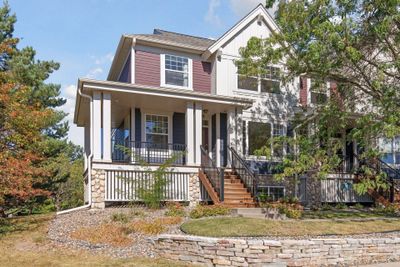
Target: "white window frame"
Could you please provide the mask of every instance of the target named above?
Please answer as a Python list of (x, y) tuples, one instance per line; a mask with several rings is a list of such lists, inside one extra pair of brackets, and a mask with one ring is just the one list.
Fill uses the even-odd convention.
[[(249, 154), (249, 122), (251, 122), (254, 120), (248, 119), (243, 119), (246, 125), (245, 132), (246, 136), (244, 137), (246, 144), (245, 151), (243, 151), (247, 159), (251, 159), (264, 161), (268, 161), (267, 157), (263, 156), (258, 156)], [(274, 131), (275, 125), (282, 125), (283, 127), (283, 136), (287, 136), (287, 122), (277, 121), (256, 121), (254, 122), (266, 123), (270, 124), (271, 131), (270, 135), (272, 139), (274, 136)], [(277, 161), (281, 161), (282, 159), (281, 158), (277, 158), (273, 156), (274, 154), (272, 143), (269, 145), (271, 145), (272, 159)], [(286, 155), (286, 148), (284, 145), (283, 150), (283, 155)]]
[[(307, 78), (307, 104), (312, 107), (317, 105), (319, 104), (313, 103), (312, 104), (311, 95), (312, 92), (311, 87), (311, 78)], [(326, 94), (328, 100), (330, 96), (330, 82), (325, 82), (326, 88)]]
[(146, 110), (143, 110), (142, 115), (142, 120), (141, 124), (142, 128), (141, 130), (142, 134), (141, 141), (143, 142), (147, 142), (146, 131), (146, 115), (163, 116), (168, 118), (168, 144), (171, 144), (172, 142), (173, 133), (172, 120), (172, 113), (166, 112), (162, 112)]
[[(259, 189), (268, 189), (266, 190), (267, 192), (267, 196), (270, 196), (270, 189), (273, 188), (278, 188), (283, 189), (283, 197), (286, 197), (286, 190), (285, 186), (270, 186), (266, 185), (268, 186), (259, 186)], [(275, 199), (274, 201), (276, 201)]]
[[(252, 78), (257, 78), (257, 91), (247, 89), (239, 87), (239, 76), (245, 76), (238, 73), (238, 69), (236, 72), (236, 90), (239, 92), (244, 94), (257, 95), (261, 94), (262, 95), (282, 95), (282, 87), (281, 89), (282, 84), (281, 80), (279, 80), (280, 84), (280, 92), (278, 93), (265, 92), (261, 92), (261, 81), (264, 80), (278, 81), (278, 80), (266, 78), (264, 78), (260, 76), (256, 77), (257, 76), (249, 76)], [(274, 65), (271, 65), (267, 67), (273, 67), (282, 70), (282, 67)]]
[[(192, 59), (186, 56), (178, 55), (168, 53), (166, 54), (160, 54), (160, 70), (161, 68), (160, 74), (161, 72), (160, 86), (163, 87), (173, 88), (180, 89), (193, 90), (193, 63)], [(165, 65), (165, 57), (166, 55), (184, 58), (188, 58), (188, 86), (182, 86), (166, 84), (165, 73), (166, 72)]]

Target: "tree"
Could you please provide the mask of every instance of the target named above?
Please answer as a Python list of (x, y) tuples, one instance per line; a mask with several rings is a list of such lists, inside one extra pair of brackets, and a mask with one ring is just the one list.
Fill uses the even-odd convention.
[[(290, 177), (311, 171), (322, 177), (341, 163), (333, 155), (340, 155), (340, 146), (351, 140), (357, 141), (360, 147), (364, 147), (364, 157), (379, 157), (375, 144), (378, 137), (392, 137), (400, 133), (400, 61), (399, 57), (400, 47), (400, 0), (338, 0), (334, 1), (322, 0), (311, 1), (305, 0), (268, 0), (267, 7), (277, 4), (276, 21), (280, 30), (263, 39), (252, 37), (245, 48), (240, 49), (241, 59), (237, 61), (239, 72), (244, 75), (260, 76), (266, 73), (268, 64), (280, 64), (284, 66), (281, 77), (284, 84), (292, 82), (298, 77), (307, 77), (313, 80), (315, 89), (320, 89), (322, 84), (328, 81), (335, 85), (331, 90), (331, 97), (325, 105), (318, 105), (311, 110), (307, 107), (302, 114), (294, 119), (293, 128), (297, 128), (296, 141), (293, 137), (284, 141), (292, 144), (297, 154), (289, 154), (284, 160), (283, 173), (279, 178)], [(359, 186), (361, 192), (369, 188), (382, 186), (382, 177), (377, 174), (376, 183), (365, 180), (366, 187)], [(299, 130), (313, 124), (312, 131), (301, 131)]]
[(6, 210), (30, 206), (29, 209), (42, 203), (49, 197), (58, 203), (60, 187), (71, 178), (70, 166), (77, 160), (81, 160), (82, 152), (80, 148), (67, 141), (68, 123), (64, 121), (66, 114), (57, 109), (67, 101), (60, 96), (60, 85), (46, 83), (48, 76), (59, 68), (59, 64), (53, 61), (42, 61), (35, 58), (36, 51), (31, 47), (17, 49), (18, 39), (14, 37), (14, 25), (17, 17), (12, 13), (7, 2), (0, 9), (0, 145), (0, 204), (3, 217)]

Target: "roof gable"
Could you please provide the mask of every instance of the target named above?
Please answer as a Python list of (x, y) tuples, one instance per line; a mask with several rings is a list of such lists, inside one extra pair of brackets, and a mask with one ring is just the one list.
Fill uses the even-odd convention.
[(279, 28), (275, 21), (268, 12), (266, 8), (261, 4), (260, 4), (224, 34), (219, 38), (211, 45), (208, 48), (203, 54), (203, 58), (207, 58), (214, 53), (220, 48), (224, 46), (225, 44), (246, 27), (255, 19), (259, 18), (264, 20), (269, 29), (273, 32), (278, 32)]

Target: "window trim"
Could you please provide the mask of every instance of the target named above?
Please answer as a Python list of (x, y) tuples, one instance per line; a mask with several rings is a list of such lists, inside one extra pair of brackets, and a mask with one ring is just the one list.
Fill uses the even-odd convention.
[[(165, 54), (160, 54), (160, 76), (161, 74), (160, 81), (160, 86), (163, 87), (173, 88), (180, 89), (193, 90), (193, 59), (187, 56), (178, 55), (170, 53), (163, 53)], [(166, 72), (165, 65), (165, 57), (166, 55), (184, 58), (188, 58), (188, 86), (182, 86), (166, 84), (166, 80), (165, 73)]]
[(168, 144), (171, 144), (173, 140), (172, 141), (173, 136), (172, 117), (172, 113), (168, 112), (155, 111), (147, 110), (143, 110), (142, 113), (142, 119), (141, 117), (142, 123), (141, 121), (142, 127), (141, 132), (142, 132), (141, 136), (142, 142), (147, 142), (146, 129), (146, 116), (149, 115), (160, 116), (167, 117), (168, 119)]
[[(312, 103), (311, 96), (312, 98), (311, 92), (312, 94), (311, 85), (312, 80), (311, 78), (307, 78), (307, 105), (311, 106), (312, 107), (317, 106), (322, 104), (314, 103)], [(330, 89), (331, 85), (330, 82), (325, 82), (326, 88), (326, 96), (328, 100), (330, 96)], [(317, 92), (320, 93), (322, 92)]]
[[(267, 189), (267, 195), (270, 196), (270, 189), (273, 188), (278, 188), (283, 189), (283, 197), (286, 197), (286, 188), (285, 186), (273, 185), (267, 185), (265, 186), (259, 186), (259, 189)], [(276, 201), (275, 199), (274, 201)]]
[[(242, 138), (245, 143), (246, 147), (245, 146), (245, 151), (243, 151), (243, 153), (247, 159), (251, 159), (263, 161), (268, 161), (267, 157), (265, 156), (261, 156), (251, 155), (249, 152), (249, 122), (253, 122), (251, 119), (243, 119), (243, 123), (244, 121), (246, 125), (245, 128), (245, 132), (246, 136)], [(274, 130), (274, 125), (282, 125), (283, 127), (283, 136), (287, 136), (287, 122), (281, 121), (254, 121), (254, 122), (267, 123), (270, 124), (271, 131), (270, 135), (272, 139), (273, 138)], [(280, 161), (283, 159), (274, 156), (274, 150), (271, 142), (272, 160), (276, 161)], [(283, 149), (283, 156), (286, 155), (286, 146), (284, 146)]]
[[(282, 87), (281, 89), (282, 84), (281, 80), (278, 80), (270, 78), (264, 78), (259, 75), (260, 76), (248, 76), (252, 78), (257, 78), (257, 91), (248, 89), (242, 88), (239, 87), (239, 76), (244, 76), (246, 75), (239, 74), (237, 69), (236, 74), (236, 88), (237, 92), (244, 94), (255, 95), (274, 95), (279, 96), (277, 95), (282, 95)], [(279, 93), (266, 92), (262, 92), (261, 89), (261, 82), (262, 80), (279, 81), (280, 84), (279, 89)], [(271, 65), (267, 67), (271, 67), (279, 69), (281, 72), (282, 68), (283, 67), (275, 65)]]

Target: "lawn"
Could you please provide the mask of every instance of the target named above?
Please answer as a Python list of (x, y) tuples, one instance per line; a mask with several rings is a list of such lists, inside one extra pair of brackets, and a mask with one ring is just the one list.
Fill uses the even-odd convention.
[(360, 234), (377, 232), (400, 231), (400, 220), (381, 219), (370, 221), (339, 221), (329, 220), (325, 221), (299, 220), (278, 221), (252, 218), (238, 217), (227, 217), (225, 218), (212, 218), (193, 220), (184, 223), (180, 228), (185, 232), (194, 235), (216, 237), (229, 237), (264, 236), (302, 236), (309, 235), (313, 236), (328, 235), (339, 235)]
[(18, 219), (9, 220), (0, 222), (0, 266), (163, 266), (167, 267), (171, 266), (186, 266), (178, 263), (159, 259), (136, 258), (124, 259), (117, 259), (90, 253), (86, 251), (76, 250), (51, 244), (47, 238), (46, 232), (48, 223), (53, 217), (53, 215), (40, 215), (36, 216), (30, 216)]

